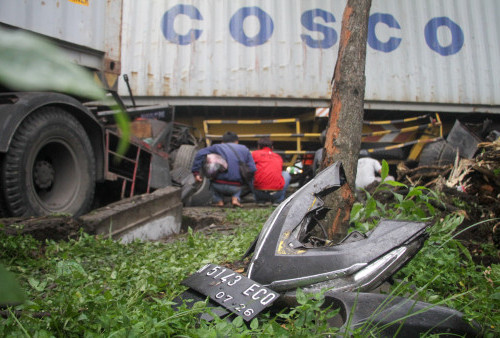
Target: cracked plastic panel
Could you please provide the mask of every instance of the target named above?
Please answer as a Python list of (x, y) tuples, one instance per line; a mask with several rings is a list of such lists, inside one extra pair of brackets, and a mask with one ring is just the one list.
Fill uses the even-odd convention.
[(367, 236), (360, 233), (352, 233), (337, 245), (328, 245), (328, 241), (311, 235), (313, 233), (326, 233), (322, 221), (329, 210), (321, 198), (346, 183), (341, 163), (337, 162), (323, 170), (311, 181), (279, 205), (264, 225), (255, 246), (255, 251), (248, 269), (249, 278), (280, 291), (301, 287), (317, 288), (322, 287), (348, 289), (360, 287), (367, 289), (377, 286), (396, 271), (420, 249), (426, 237), (425, 230), (428, 225), (424, 223), (384, 220)]

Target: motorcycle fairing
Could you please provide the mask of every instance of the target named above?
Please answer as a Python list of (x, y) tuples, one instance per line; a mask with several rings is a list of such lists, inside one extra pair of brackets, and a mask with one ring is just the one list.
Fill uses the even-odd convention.
[[(424, 334), (437, 334), (441, 336), (479, 337), (482, 328), (474, 321), (469, 322), (464, 318), (464, 314), (456, 310), (443, 306), (428, 303), (394, 295), (358, 292), (348, 292), (326, 291), (324, 295), (323, 308), (340, 309), (339, 313), (328, 320), (329, 326), (340, 328), (341, 336), (349, 335), (356, 329), (358, 334), (369, 336), (386, 337), (420, 337)], [(281, 311), (285, 308), (292, 308), (299, 305), (295, 291), (288, 291), (281, 295), (280, 299), (273, 306), (272, 311)]]
[[(350, 289), (356, 286), (373, 287), (384, 276), (388, 277), (396, 271), (420, 249), (426, 237), (425, 230), (428, 224), (415, 222), (384, 220), (367, 236), (358, 233), (352, 234), (337, 245), (317, 247), (312, 247), (307, 241), (309, 230), (318, 225), (329, 209), (324, 204), (322, 197), (346, 183), (344, 172), (340, 162), (336, 162), (322, 171), (312, 180), (279, 205), (264, 225), (255, 246), (255, 251), (248, 268), (248, 277), (277, 291), (290, 290), (299, 287), (342, 287)], [(369, 269), (370, 274), (365, 276), (362, 269)], [(373, 264), (377, 264), (379, 271), (373, 271)], [(353, 280), (356, 273), (361, 274), (357, 280)], [(339, 278), (344, 280), (339, 284)], [(374, 280), (374, 276), (379, 278)]]
[(340, 331), (346, 331), (347, 323), (350, 323), (350, 329), (362, 328), (362, 334), (377, 332), (382, 337), (421, 337), (423, 333), (451, 336), (457, 335), (471, 337), (477, 337), (480, 332), (480, 326), (475, 322), (470, 323), (465, 320), (463, 313), (450, 308), (402, 297), (389, 295), (371, 293), (337, 292), (325, 292), (325, 305), (330, 304), (335, 308), (340, 306), (344, 324)]

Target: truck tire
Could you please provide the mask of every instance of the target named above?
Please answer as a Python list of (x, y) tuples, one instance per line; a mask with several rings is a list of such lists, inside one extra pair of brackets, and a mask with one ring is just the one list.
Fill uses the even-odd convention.
[(13, 216), (36, 216), (57, 213), (64, 213), (76, 216), (87, 212), (91, 205), (95, 190), (95, 173), (96, 167), (94, 155), (88, 136), (79, 122), (63, 109), (55, 107), (43, 107), (26, 118), (15, 133), (4, 159), (0, 174), (2, 180), (1, 193), (9, 213)]
[(187, 168), (190, 172), (197, 150), (195, 146), (184, 144), (179, 147), (176, 154), (173, 166), (173, 169), (180, 168)]
[(196, 186), (196, 190), (184, 201), (184, 206), (206, 206), (211, 204), (212, 200), (212, 194), (210, 190), (210, 180), (206, 178), (203, 178), (203, 181)]
[[(209, 205), (211, 202), (210, 182), (207, 178), (203, 178), (203, 181), (200, 183), (196, 183), (194, 192), (190, 193), (188, 197), (183, 200), (184, 206), (200, 206)], [(196, 146), (190, 145), (181, 145), (178, 150), (174, 162), (173, 167), (173, 171), (182, 168), (187, 169), (187, 173), (191, 176), (191, 170), (197, 150)]]
[(445, 140), (440, 140), (435, 142), (427, 144), (423, 149), (421, 154), (419, 158), (419, 166), (441, 165), (445, 165), (454, 163), (456, 155), (456, 150)]

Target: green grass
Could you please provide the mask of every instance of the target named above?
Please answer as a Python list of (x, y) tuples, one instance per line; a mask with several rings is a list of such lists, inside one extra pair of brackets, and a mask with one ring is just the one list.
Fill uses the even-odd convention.
[(432, 303), (437, 303), (445, 298), (445, 304), (450, 307), (464, 312), (468, 320), (475, 320), (484, 325), (486, 336), (497, 336), (500, 332), (500, 293), (500, 265), (483, 266), (475, 263), (469, 251), (460, 241), (453, 239), (456, 227), (462, 223), (463, 215), (451, 214), (437, 221), (430, 231), (430, 237), (420, 252), (397, 276), (406, 280), (410, 285), (425, 286), (419, 295), (422, 300)]
[[(256, 236), (272, 210), (272, 208), (253, 210), (228, 211), (228, 221), (242, 224), (230, 237), (218, 234), (208, 236), (190, 231), (184, 238), (173, 243), (149, 242), (137, 242), (122, 244), (105, 238), (95, 237), (82, 233), (79, 239), (66, 242), (53, 242), (40, 243), (29, 237), (8, 237), (0, 234), (0, 262), (16, 275), (29, 300), (18, 306), (7, 308), (7, 319), (1, 319), (0, 336), (29, 336), (38, 337), (61, 336), (179, 336), (202, 337), (267, 335), (287, 337), (291, 335), (299, 336), (308, 333), (313, 336), (328, 332), (337, 332), (335, 328), (328, 328), (325, 321), (313, 322), (323, 302), (322, 296), (301, 296), (300, 305), (288, 313), (283, 313), (273, 318), (267, 313), (247, 325), (238, 317), (231, 322), (219, 319), (212, 323), (198, 323), (195, 314), (206, 310), (204, 304), (195, 304), (192, 310), (182, 306), (178, 312), (172, 309), (174, 298), (186, 289), (179, 284), (183, 279), (206, 263), (232, 262), (240, 259)], [(320, 318), (332, 316), (334, 312), (321, 311)]]
[[(272, 335), (285, 337), (294, 336), (321, 336), (338, 334), (337, 328), (328, 327), (326, 319), (334, 315), (336, 311), (323, 309), (323, 295), (305, 295), (299, 292), (299, 306), (274, 316), (267, 313), (260, 315), (247, 325), (239, 317), (230, 322), (221, 319), (211, 323), (198, 323), (195, 314), (205, 310), (204, 304), (198, 303), (191, 309), (183, 307), (177, 312), (172, 309), (173, 299), (186, 289), (179, 284), (185, 277), (206, 263), (219, 263), (239, 261), (273, 209), (260, 208), (253, 210), (241, 209), (228, 211), (227, 221), (240, 225), (231, 235), (213, 234), (209, 236), (191, 231), (178, 241), (170, 243), (154, 242), (137, 242), (122, 244), (103, 238), (98, 238), (82, 233), (76, 241), (39, 243), (30, 237), (8, 237), (0, 233), (0, 263), (16, 275), (26, 294), (27, 301), (20, 305), (1, 310), (5, 318), (0, 318), (0, 336), (12, 337), (17, 336), (47, 337), (52, 336), (86, 337), (99, 336), (178, 336), (203, 337)], [(429, 239), (421, 251), (396, 277), (395, 294), (409, 295), (434, 304), (444, 304), (464, 312), (468, 320), (477, 320), (484, 328), (484, 336), (500, 336), (500, 303), (500, 265), (487, 266), (476, 265), (466, 247), (452, 237), (456, 228), (462, 221), (461, 215), (451, 215), (437, 219), (431, 230)], [(402, 200), (397, 198), (393, 205), (377, 206), (369, 203), (356, 206), (353, 221), (358, 228), (371, 228), (380, 217), (392, 216), (398, 209), (397, 218), (419, 219), (423, 210), (425, 220), (437, 215), (427, 206), (430, 198), (439, 198), (434, 194), (428, 194), (425, 189), (419, 189), (420, 193), (413, 193), (413, 197), (402, 196)], [(410, 200), (414, 205), (400, 206), (405, 199)], [(361, 336), (359, 329), (352, 335)]]

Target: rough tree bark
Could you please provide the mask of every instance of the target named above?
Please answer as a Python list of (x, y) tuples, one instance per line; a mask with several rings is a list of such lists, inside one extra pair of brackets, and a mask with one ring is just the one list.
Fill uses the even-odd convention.
[(338, 161), (342, 161), (348, 183), (326, 197), (325, 202), (331, 209), (326, 218), (328, 226), (329, 239), (336, 242), (342, 239), (347, 233), (351, 208), (355, 200), (355, 180), (358, 156), (361, 145), (364, 95), (365, 91), (365, 69), (367, 30), (369, 14), (372, 0), (348, 0), (343, 14), (338, 56), (333, 76), (333, 86), (329, 118), (323, 155), (322, 169)]

